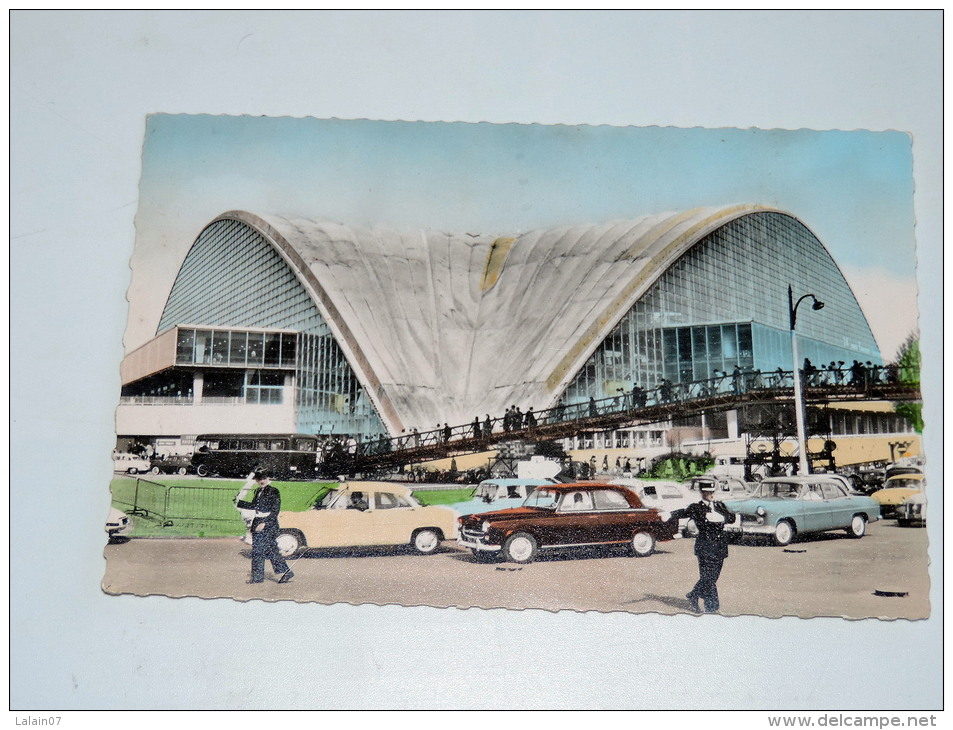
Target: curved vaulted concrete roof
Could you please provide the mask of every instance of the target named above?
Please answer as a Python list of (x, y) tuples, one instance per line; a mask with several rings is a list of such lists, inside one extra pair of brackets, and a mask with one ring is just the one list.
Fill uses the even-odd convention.
[(438, 422), (462, 423), (487, 413), (497, 416), (512, 404), (547, 409), (620, 319), (671, 264), (708, 233), (745, 214), (778, 210), (752, 204), (651, 215), (632, 220), (531, 231), (511, 238), (424, 230), (399, 231), (345, 226), (335, 222), (231, 211), (218, 218), (243, 221), (259, 231), (281, 253), (312, 296), (389, 429), (396, 434), (404, 428), (432, 429)]

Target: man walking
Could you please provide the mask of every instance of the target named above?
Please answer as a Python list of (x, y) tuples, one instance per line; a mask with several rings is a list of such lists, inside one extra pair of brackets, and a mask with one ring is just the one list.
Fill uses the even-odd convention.
[(251, 576), (247, 583), (252, 584), (263, 583), (265, 561), (270, 560), (275, 574), (281, 576), (277, 583), (287, 583), (294, 576), (287, 564), (278, 551), (277, 538), (279, 531), (278, 515), (281, 507), (280, 493), (271, 484), (269, 471), (259, 470), (252, 475), (259, 487), (251, 503), (238, 501), (239, 508), (255, 510), (251, 525), (252, 543)]

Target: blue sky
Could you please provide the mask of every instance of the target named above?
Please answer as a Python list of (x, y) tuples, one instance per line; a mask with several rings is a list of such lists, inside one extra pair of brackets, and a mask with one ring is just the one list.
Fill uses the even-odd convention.
[(203, 226), (221, 212), (235, 208), (338, 220), (346, 224), (504, 234), (566, 224), (607, 221), (706, 205), (754, 203), (778, 207), (796, 215), (820, 237), (851, 283), (887, 358), (916, 324), (912, 154), (910, 136), (898, 132), (726, 129), (399, 122), (250, 116), (156, 115), (147, 119), (126, 346), (130, 350), (152, 337), (180, 261)]

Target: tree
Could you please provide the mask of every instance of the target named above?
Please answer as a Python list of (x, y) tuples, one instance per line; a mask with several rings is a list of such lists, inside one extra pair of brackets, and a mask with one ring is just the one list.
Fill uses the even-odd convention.
[[(919, 333), (912, 331), (897, 352), (896, 363), (898, 367), (900, 382), (904, 384), (920, 386), (921, 356), (919, 342)], [(923, 433), (922, 403), (918, 402), (895, 403), (895, 412), (910, 421), (917, 433)]]

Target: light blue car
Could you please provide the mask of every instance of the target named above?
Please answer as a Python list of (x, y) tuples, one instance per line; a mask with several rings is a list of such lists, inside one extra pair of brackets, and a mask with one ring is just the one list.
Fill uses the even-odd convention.
[(471, 499), (467, 501), (448, 505), (461, 516), (477, 514), (522, 506), (525, 499), (538, 486), (557, 483), (554, 479), (525, 478), (508, 478), (504, 479), (486, 479), (478, 485)]
[(763, 479), (747, 499), (728, 501), (724, 505), (736, 515), (735, 522), (726, 526), (726, 530), (745, 535), (764, 535), (772, 537), (775, 543), (782, 546), (790, 544), (797, 535), (844, 529), (851, 538), (863, 538), (868, 523), (880, 519), (880, 505), (869, 497), (849, 492), (840, 481), (823, 474), (770, 478)]

